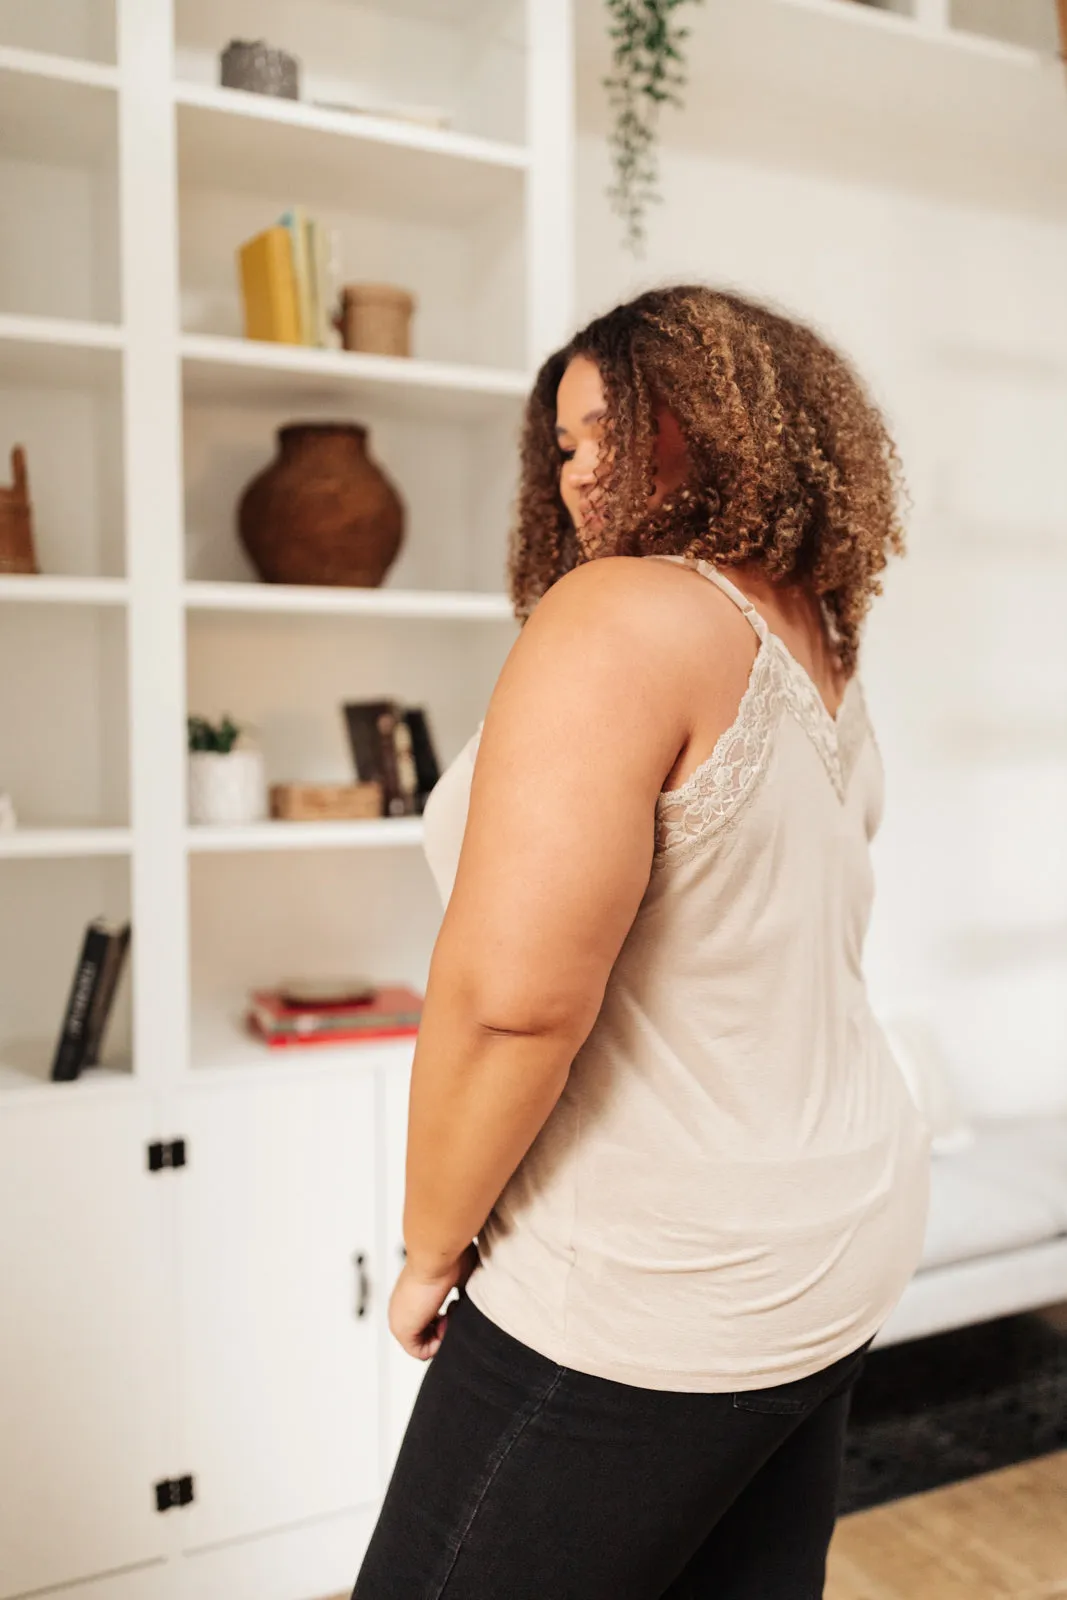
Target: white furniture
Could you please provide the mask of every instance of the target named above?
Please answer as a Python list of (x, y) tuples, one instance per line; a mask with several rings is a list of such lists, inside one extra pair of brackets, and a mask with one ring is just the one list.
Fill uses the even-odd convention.
[(885, 1345), (996, 1317), (1067, 1301), (1067, 1117), (1002, 1119), (977, 1123), (973, 1143), (966, 1149), (933, 1157), (930, 1210), (922, 1265), (875, 1342)]
[[(0, 1595), (296, 1600), (350, 1587), (422, 1367), (387, 1337), (386, 1301), (399, 1267), (409, 1041), (278, 1059), (243, 1035), (238, 1022), (248, 987), (291, 975), (343, 968), (423, 985), (440, 910), (414, 819), (336, 825), (189, 826), (186, 819), (185, 713), (232, 714), (257, 729), (271, 780), (351, 778), (341, 703), (387, 692), (426, 707), (444, 761), (470, 733), (516, 630), (502, 586), (516, 434), (532, 369), (573, 324), (570, 0), (263, 0), (5, 0), (0, 9), (0, 201), (11, 224), (0, 259), (0, 440), (26, 444), (42, 578), (0, 578), (0, 767), (23, 826), (0, 840), (0, 1361)], [(274, 453), (274, 429), (288, 420), (358, 419), (408, 504), (407, 540), (382, 589), (369, 591), (268, 588), (256, 582), (234, 535), (237, 492)], [(411, 361), (243, 342), (234, 248), (297, 202), (337, 231), (340, 279), (402, 282), (419, 300)], [(51, 1085), (47, 1071), (84, 924), (98, 912), (133, 919), (133, 959), (101, 1068), (70, 1085)], [(301, 104), (219, 89), (217, 55), (230, 38), (264, 34), (302, 58)], [(318, 107), (312, 101), (438, 103), (454, 113), (447, 130)]]
[[(514, 631), (501, 580), (519, 406), (537, 362), (574, 321), (570, 0), (2, 0), (0, 7), (0, 200), (10, 223), (0, 255), (0, 441), (27, 444), (43, 578), (0, 578), (0, 787), (13, 790), (23, 827), (0, 841), (0, 1600), (46, 1591), (94, 1600), (307, 1600), (350, 1584), (421, 1372), (386, 1334), (385, 1299), (398, 1267), (409, 1044), (277, 1061), (242, 1036), (235, 1019), (250, 983), (338, 964), (421, 984), (440, 913), (412, 821), (193, 830), (185, 821), (184, 713), (226, 711), (259, 726), (272, 778), (343, 776), (348, 765), (337, 707), (343, 698), (387, 692), (427, 704), (444, 759), (470, 734)], [(237, 490), (269, 458), (280, 422), (356, 415), (410, 504), (409, 539), (384, 588), (373, 592), (274, 589), (252, 582), (231, 526)], [(417, 357), (408, 363), (242, 342), (232, 250), (296, 201), (340, 229), (344, 277), (397, 279), (418, 294)], [(849, 60), (856, 85), (883, 43), (895, 82), (997, 83), (998, 115), (1046, 85), (1033, 51), (950, 32), (944, 7), (917, 0), (918, 19), (830, 0), (759, 0), (731, 0), (736, 55), (723, 57), (738, 96), (754, 63)], [(133, 916), (134, 957), (103, 1067), (74, 1085), (50, 1085), (47, 1067), (82, 928), (96, 912)], [(228, 38), (256, 32), (295, 50), (304, 63), (304, 104), (220, 91), (214, 61)], [(446, 103), (457, 111), (454, 131), (348, 116), (307, 104), (348, 98)], [(955, 1292), (970, 1267), (931, 1266), (929, 1280), (969, 1316), (1003, 1309), (997, 1296)], [(1038, 1299), (1052, 1281), (1026, 1266), (1038, 1243), (986, 1260), (999, 1285), (1008, 1259)], [(1022, 117), (1012, 120), (1021, 160), (1047, 145)], [(579, 22), (603, 38), (602, 6), (582, 0)]]

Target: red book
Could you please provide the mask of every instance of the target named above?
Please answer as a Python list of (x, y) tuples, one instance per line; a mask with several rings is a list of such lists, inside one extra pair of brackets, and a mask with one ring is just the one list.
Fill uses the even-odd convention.
[(255, 1031), (271, 1045), (319, 1042), (350, 1042), (407, 1036), (417, 1033), (423, 1002), (422, 994), (405, 985), (387, 985), (379, 988), (366, 1000), (299, 1006), (288, 1003), (273, 991), (255, 991), (251, 997), (249, 1020)]

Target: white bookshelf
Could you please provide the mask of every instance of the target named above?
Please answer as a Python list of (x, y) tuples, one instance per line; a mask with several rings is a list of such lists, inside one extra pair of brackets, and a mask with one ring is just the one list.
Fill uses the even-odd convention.
[[(490, 621), (515, 627), (502, 582), (516, 430), (532, 369), (553, 340), (566, 336), (572, 300), (570, 138), (566, 117), (568, 4), (498, 4), (488, 26), (466, 3), (329, 8), (270, 3), (262, 19), (301, 56), (304, 79), (299, 103), (220, 88), (216, 53), (242, 26), (241, 0), (77, 0), (71, 7), (17, 5), (0, 20), (0, 159), (11, 165), (19, 197), (38, 174), (40, 205), (29, 213), (27, 256), (0, 279), (0, 446), (27, 441), (41, 577), (0, 577), (0, 609), (27, 671), (8, 675), (9, 727), (52, 716), (62, 669), (97, 692), (102, 717), (77, 729), (83, 757), (102, 784), (98, 825), (62, 824), (86, 808), (48, 791), (20, 809), (24, 827), (0, 841), (0, 870), (96, 860), (126, 871), (138, 954), (128, 1021), (116, 1040), (145, 1086), (177, 1084), (196, 1068), (188, 1019), (200, 1009), (189, 983), (191, 945), (215, 934), (187, 918), (189, 861), (235, 855), (261, 863), (322, 850), (390, 860), (421, 841), (421, 819), (333, 825), (266, 824), (238, 831), (188, 828), (184, 813), (184, 716), (205, 677), (197, 662), (218, 650), (250, 679), (287, 678), (285, 651), (315, 662), (313, 693), (333, 683), (333, 702), (392, 687), (427, 706), (444, 761), (479, 718), (492, 681), (491, 660), (462, 625)], [(256, 582), (232, 529), (235, 494), (273, 452), (273, 433), (286, 419), (357, 417), (410, 507), (403, 557), (379, 590), (295, 588)], [(290, 203), (301, 203), (344, 232), (350, 212), (358, 244), (342, 247), (341, 278), (376, 277), (414, 285), (420, 303), (413, 360), (251, 343), (240, 337), (233, 247)], [(395, 99), (449, 104), (455, 125), (441, 128), (333, 108)], [(422, 933), (395, 976), (424, 977), (433, 891), (426, 875)], [(66, 525), (81, 473), (89, 538)], [(54, 660), (45, 688), (30, 671), (35, 640)], [(69, 980), (68, 949), (57, 939), (55, 980)], [(79, 252), (91, 262), (80, 289), (68, 261)], [(334, 48), (322, 31), (339, 23), (352, 34)], [(59, 202), (65, 186), (77, 198), (73, 222)], [(388, 675), (399, 650), (410, 660), (395, 680)], [(241, 673), (217, 691), (240, 696)]]
[[(22, 825), (0, 842), (0, 1208), (23, 1232), (0, 1243), (31, 1367), (51, 1338), (48, 1281), (65, 1281), (65, 1318), (86, 1331), (78, 1445), (57, 1448), (63, 1395), (41, 1376), (0, 1448), (0, 1499), (22, 1519), (0, 1592), (56, 1591), (105, 1574), (109, 1597), (263, 1592), (335, 1593), (351, 1580), (380, 1478), (412, 1387), (386, 1350), (385, 1297), (397, 1251), (397, 1147), (412, 1039), (272, 1053), (240, 1023), (249, 989), (289, 976), (344, 970), (423, 987), (441, 907), (421, 850), (422, 818), (208, 828), (187, 822), (185, 715), (226, 709), (258, 728), (270, 779), (352, 780), (341, 705), (384, 693), (426, 708), (442, 762), (450, 760), (478, 722), (516, 627), (505, 589), (505, 549), (522, 406), (538, 361), (570, 332), (573, 304), (570, 0), (116, 0), (12, 0), (0, 9), (0, 204), (20, 222), (0, 260), (0, 479), (12, 444), (26, 446), (41, 576), (0, 576), (0, 788), (11, 788)], [(265, 585), (255, 577), (234, 530), (240, 490), (273, 457), (278, 427), (299, 420), (358, 420), (407, 505), (405, 542), (383, 585), (373, 590)], [(399, 282), (416, 294), (415, 351), (409, 361), (243, 340), (234, 250), (294, 203), (320, 218), (337, 238), (339, 279)], [(101, 1064), (70, 1085), (50, 1083), (50, 1065), (85, 925), (95, 914), (133, 922), (133, 946)], [(219, 87), (217, 54), (230, 38), (263, 34), (295, 51), (302, 63), (302, 100), (283, 102)], [(255, 1440), (223, 1420), (242, 1377), (210, 1343), (219, 1316), (235, 1340), (294, 1373), (293, 1408), (253, 1406), (268, 1432)], [(52, 1538), (43, 1508), (77, 1489), (107, 1457), (110, 1510)], [(155, 1513), (151, 1484), (186, 1458), (202, 1481), (183, 1521)], [(191, 1142), (190, 1181), (146, 1180), (145, 1144), (182, 1136)], [(390, 102), (447, 106), (448, 128), (333, 108)], [(353, 1321), (352, 1255), (367, 1262), (373, 1314)], [(261, 1299), (295, 1282), (306, 1330)], [(271, 1263), (254, 1295), (233, 1262), (255, 1263), (270, 1233)], [(232, 1249), (242, 1195), (260, 1192), (246, 1245)], [(295, 1205), (305, 1243), (287, 1265), (278, 1257)], [(165, 1344), (175, 1345), (174, 1390), (158, 1381)], [(247, 1455), (292, 1464), (261, 1482)], [(360, 1426), (314, 1433), (337, 1406)], [(168, 1275), (181, 1236), (182, 1285)]]
[[(215, 583), (200, 581), (185, 584), (185, 605), (190, 612), (304, 616), (312, 618), (325, 616), (470, 621), (511, 621), (513, 615), (509, 597), (503, 593), (420, 591), (386, 587), (365, 590), (310, 586), (264, 585), (251, 582)], [(0, 598), (5, 592), (0, 582)]]
[(128, 829), (116, 827), (84, 828), (24, 828), (8, 834), (0, 833), (0, 860), (23, 860), (128, 856), (132, 845), (132, 836)]
[(267, 821), (241, 826), (191, 826), (185, 834), (186, 846), (190, 853), (204, 852), (219, 853), (319, 850), (377, 850), (411, 847), (422, 843), (421, 818), (384, 818), (348, 821), (296, 822)]
[(525, 372), (468, 365), (273, 344), (222, 336), (184, 334), (179, 345), (185, 368), (185, 394), (190, 400), (255, 403), (261, 406), (299, 401), (353, 405), (366, 395), (408, 415), (456, 422), (485, 419), (499, 413), (499, 401), (518, 401), (529, 387)]
[(124, 343), (123, 330), (117, 325), (64, 318), (0, 313), (0, 385), (32, 387), (48, 386), (67, 390), (118, 385), (121, 371), (120, 358)]
[(10, 604), (109, 607), (124, 606), (128, 601), (129, 587), (125, 579), (98, 577), (23, 575), (0, 575), (0, 605)]

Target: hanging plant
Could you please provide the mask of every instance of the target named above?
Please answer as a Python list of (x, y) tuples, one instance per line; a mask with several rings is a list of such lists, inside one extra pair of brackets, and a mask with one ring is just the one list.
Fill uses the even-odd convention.
[(613, 43), (613, 71), (602, 80), (616, 114), (609, 141), (616, 177), (606, 193), (614, 208), (626, 224), (625, 242), (635, 255), (643, 253), (645, 238), (644, 214), (647, 204), (660, 200), (655, 142), (659, 110), (664, 103), (682, 106), (679, 91), (686, 81), (681, 46), (691, 31), (672, 20), (680, 6), (702, 0), (604, 0), (612, 23), (608, 31)]

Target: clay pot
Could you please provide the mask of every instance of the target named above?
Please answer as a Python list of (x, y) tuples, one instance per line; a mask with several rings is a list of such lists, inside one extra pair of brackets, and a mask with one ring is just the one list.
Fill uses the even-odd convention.
[(38, 570), (33, 541), (32, 516), (24, 449), (16, 445), (11, 452), (11, 462), (13, 482), (11, 487), (0, 486), (0, 574), (36, 574)]
[(278, 430), (278, 453), (273, 462), (248, 484), (237, 507), (240, 539), (262, 579), (275, 583), (372, 587), (379, 586), (403, 543), (405, 506), (391, 482), (367, 451), (367, 428), (356, 424), (310, 423), (288, 425)]

